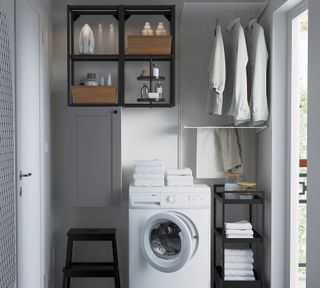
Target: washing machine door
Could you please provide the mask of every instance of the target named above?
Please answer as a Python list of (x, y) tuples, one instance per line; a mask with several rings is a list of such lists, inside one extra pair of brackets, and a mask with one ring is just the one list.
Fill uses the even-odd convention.
[(189, 218), (181, 213), (169, 211), (171, 212), (164, 212), (153, 215), (146, 221), (142, 229), (141, 239), (140, 243), (142, 252), (148, 263), (156, 269), (160, 271), (169, 273), (178, 271), (185, 265), (194, 254), (198, 246), (199, 236), (195, 226)]

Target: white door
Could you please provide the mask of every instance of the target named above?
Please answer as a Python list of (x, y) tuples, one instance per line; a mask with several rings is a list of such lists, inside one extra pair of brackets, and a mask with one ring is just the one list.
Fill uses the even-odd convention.
[(40, 111), (40, 72), (39, 63), (40, 59), (39, 55), (40, 43), (40, 16), (26, 0), (18, 0), (16, 4), (16, 54), (17, 112), (17, 187), (18, 191), (17, 202), (18, 247), (17, 251), (18, 271), (18, 288), (40, 288), (41, 284), (40, 225), (40, 219), (41, 213), (40, 200), (40, 123), (39, 119)]

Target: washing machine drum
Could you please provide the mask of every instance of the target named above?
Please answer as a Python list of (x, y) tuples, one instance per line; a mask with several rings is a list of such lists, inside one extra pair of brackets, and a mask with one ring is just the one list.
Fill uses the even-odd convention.
[(160, 271), (169, 273), (178, 271), (192, 258), (195, 253), (198, 246), (199, 236), (196, 227), (189, 218), (182, 214), (177, 212), (173, 212), (164, 212), (156, 214), (149, 218), (145, 223), (142, 229), (141, 239), (140, 243), (142, 252), (148, 263), (156, 269)]

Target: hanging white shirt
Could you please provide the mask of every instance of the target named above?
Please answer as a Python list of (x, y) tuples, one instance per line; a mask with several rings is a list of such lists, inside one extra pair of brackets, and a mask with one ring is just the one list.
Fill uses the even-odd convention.
[(234, 117), (235, 123), (239, 124), (250, 120), (250, 110), (248, 102), (247, 83), (247, 73), (246, 68), (248, 61), (248, 56), (246, 42), (243, 28), (240, 23), (240, 19), (234, 19), (235, 23), (231, 23), (230, 30), (231, 50), (232, 92), (232, 96), (231, 105), (228, 114)]
[(213, 114), (220, 115), (222, 114), (223, 98), (223, 93), (225, 88), (226, 74), (225, 52), (224, 47), (223, 39), (220, 25), (217, 25), (216, 28), (210, 60), (209, 67), (209, 89), (207, 101), (207, 110), (209, 114)]
[(269, 115), (267, 97), (267, 74), (268, 54), (263, 27), (257, 23), (253, 23), (251, 31), (248, 34), (248, 40), (249, 60), (251, 71), (250, 100), (250, 104), (252, 116), (252, 120), (254, 125), (258, 125), (262, 124), (267, 120)]

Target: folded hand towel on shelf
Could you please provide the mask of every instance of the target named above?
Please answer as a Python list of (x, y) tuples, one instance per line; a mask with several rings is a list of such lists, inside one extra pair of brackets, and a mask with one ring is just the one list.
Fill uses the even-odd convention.
[(156, 160), (135, 160), (134, 162), (134, 166), (137, 167), (163, 167), (163, 161), (158, 159), (154, 159)]
[(250, 270), (251, 269), (245, 270), (241, 270), (235, 269), (233, 270), (229, 269), (225, 269), (224, 271), (224, 275), (227, 276), (254, 276), (254, 273), (252, 269)]
[(192, 170), (189, 168), (186, 168), (182, 169), (167, 169), (167, 175), (177, 175), (188, 176), (192, 176)]
[(136, 166), (138, 167), (134, 167), (134, 174), (164, 174), (164, 168), (160, 166), (150, 167)]
[(225, 256), (253, 256), (253, 252), (252, 249), (225, 249)]
[(159, 180), (153, 179), (155, 180), (149, 179), (151, 180), (140, 179), (136, 179), (138, 180), (134, 180), (134, 186), (147, 187), (163, 187), (164, 185), (164, 180)]
[(248, 229), (252, 229), (252, 225), (249, 221), (245, 220), (240, 220), (242, 221), (232, 222), (226, 222), (225, 225), (225, 229), (232, 230), (238, 229), (243, 230)]
[(249, 235), (233, 234), (228, 234), (227, 233), (226, 238), (233, 239), (242, 238), (246, 239), (244, 238), (252, 239), (253, 237), (253, 235)]
[(226, 281), (255, 281), (255, 277), (253, 276), (225, 276), (224, 279)]
[(183, 181), (171, 180), (167, 180), (167, 185), (170, 186), (193, 186), (193, 181)]
[(228, 263), (250, 263), (250, 264), (254, 263), (254, 258), (251, 256), (225, 256), (225, 261), (223, 262)]
[(133, 179), (136, 180), (140, 180), (138, 179), (145, 180), (164, 180), (164, 174), (133, 174)]
[(253, 269), (253, 265), (250, 263), (225, 263), (224, 266), (225, 269), (236, 270), (251, 270)]
[(254, 233), (252, 229), (245, 230), (235, 229), (234, 230), (226, 229), (225, 232), (226, 235), (254, 235)]
[(168, 181), (177, 181), (186, 182), (184, 181), (188, 182), (193, 181), (193, 176), (180, 176), (172, 175), (168, 175), (167, 178)]

